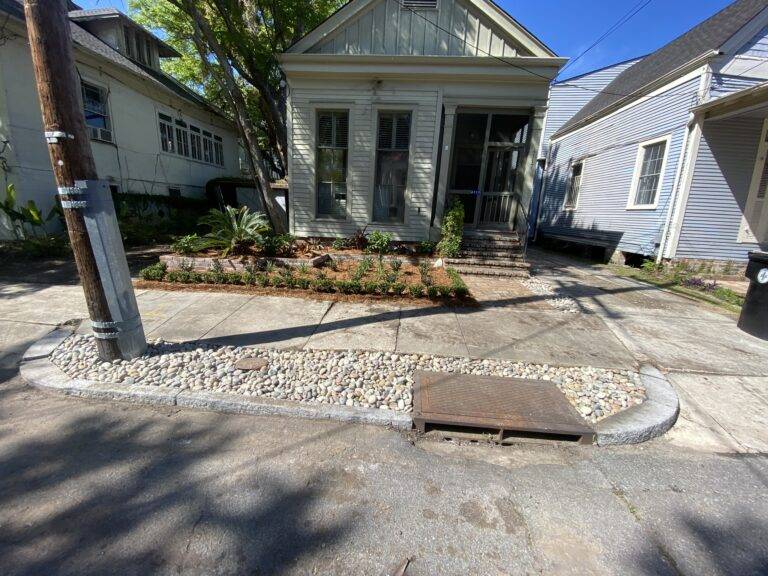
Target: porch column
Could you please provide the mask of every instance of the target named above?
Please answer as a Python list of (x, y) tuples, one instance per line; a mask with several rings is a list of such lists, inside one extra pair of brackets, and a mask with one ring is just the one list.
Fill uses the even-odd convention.
[(534, 107), (534, 112), (531, 119), (528, 150), (524, 160), (524, 167), (523, 178), (518, 180), (515, 191), (518, 195), (520, 203), (516, 209), (515, 227), (521, 234), (525, 234), (528, 229), (526, 223), (530, 217), (529, 213), (533, 191), (537, 161), (543, 127), (547, 108), (544, 106)]
[(442, 147), (440, 151), (440, 171), (438, 176), (437, 199), (433, 232), (438, 238), (447, 201), (448, 182), (450, 173), (451, 155), (453, 146), (454, 128), (457, 104), (444, 104), (445, 117), (443, 130)]

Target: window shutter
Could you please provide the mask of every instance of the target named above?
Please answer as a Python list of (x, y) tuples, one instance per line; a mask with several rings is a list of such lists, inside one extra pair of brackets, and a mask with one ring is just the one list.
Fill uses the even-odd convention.
[(319, 115), (318, 122), (318, 144), (321, 146), (326, 146), (328, 147), (333, 146), (333, 116), (329, 113), (323, 113)]
[(401, 114), (396, 117), (396, 134), (394, 144), (394, 149), (407, 150), (410, 145), (410, 134), (411, 114)]
[(378, 135), (378, 149), (389, 149), (392, 147), (394, 126), (394, 117), (390, 114), (380, 114), (379, 118)]
[(346, 148), (348, 147), (348, 138), (349, 126), (348, 113), (341, 112), (335, 114), (336, 122), (335, 147)]

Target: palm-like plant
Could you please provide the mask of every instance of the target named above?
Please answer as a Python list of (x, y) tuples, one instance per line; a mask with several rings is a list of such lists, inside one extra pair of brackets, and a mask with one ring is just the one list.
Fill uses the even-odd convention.
[(241, 253), (251, 246), (262, 241), (262, 235), (270, 230), (269, 222), (262, 212), (250, 212), (248, 208), (244, 206), (238, 209), (227, 205), (224, 211), (213, 209), (199, 220), (199, 224), (210, 227), (211, 231), (201, 239), (203, 247), (221, 248), (224, 258), (232, 253)]

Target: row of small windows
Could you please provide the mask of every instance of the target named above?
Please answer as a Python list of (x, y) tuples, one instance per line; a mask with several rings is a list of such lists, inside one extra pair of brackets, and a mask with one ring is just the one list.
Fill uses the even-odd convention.
[(161, 147), (164, 152), (177, 154), (181, 156), (208, 163), (224, 166), (223, 142), (221, 137), (212, 133), (178, 119), (174, 120), (166, 114), (159, 113), (158, 118), (161, 140)]
[[(373, 221), (379, 223), (403, 223), (405, 216), (405, 206), (410, 150), (412, 112), (382, 112), (378, 116), (377, 140), (373, 204)], [(317, 112), (316, 216), (322, 218), (346, 219), (347, 210), (347, 183), (349, 136), (349, 110), (327, 110)]]
[[(220, 166), (224, 166), (223, 140), (220, 136), (178, 119), (174, 120), (171, 116), (159, 112), (158, 118), (161, 141), (161, 147), (163, 151), (199, 161)], [(106, 90), (98, 86), (85, 82), (81, 82), (82, 97), (85, 120), (91, 139), (112, 142), (113, 136), (110, 116), (107, 104), (108, 94)]]

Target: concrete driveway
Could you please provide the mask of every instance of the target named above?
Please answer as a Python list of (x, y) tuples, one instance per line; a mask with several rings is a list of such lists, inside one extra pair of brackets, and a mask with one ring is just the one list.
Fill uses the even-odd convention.
[[(755, 575), (768, 573), (768, 465), (766, 428), (768, 345), (738, 334), (733, 318), (642, 285), (638, 286), (571, 262), (552, 264), (553, 279), (576, 297), (583, 311), (574, 318), (552, 309), (540, 334), (530, 327), (525, 339), (506, 326), (493, 332), (494, 343), (476, 347), (483, 354), (508, 353), (530, 358), (543, 353), (527, 343), (568, 325), (609, 336), (611, 354), (622, 361), (636, 361), (644, 355), (664, 364), (685, 405), (680, 423), (666, 437), (638, 447), (614, 448), (526, 445), (499, 448), (431, 442), (379, 428), (274, 418), (254, 418), (48, 397), (25, 386), (18, 378), (16, 364), (23, 349), (56, 324), (85, 314), (78, 288), (33, 284), (0, 286), (0, 570), (4, 574), (388, 574), (407, 557), (414, 557), (407, 575), (528, 574), (712, 574)], [(294, 314), (280, 322), (281, 305), (247, 297), (217, 299), (215, 308), (173, 293), (146, 292), (140, 295), (148, 329), (157, 334), (179, 315), (201, 320), (197, 329), (188, 321), (185, 338), (255, 338), (259, 345), (336, 346), (346, 338), (391, 350), (404, 345), (420, 351), (432, 345), (432, 325), (446, 331), (445, 349), (460, 351), (481, 338), (465, 328), (489, 311), (371, 308), (291, 301)], [(500, 295), (495, 309), (505, 323), (518, 322), (523, 330), (531, 311)], [(591, 340), (568, 337), (551, 354), (605, 341), (602, 336)], [(689, 321), (710, 322), (711, 330), (698, 334), (671, 326)], [(659, 330), (644, 330), (643, 308), (658, 319)], [(727, 355), (723, 365), (712, 354)]]

